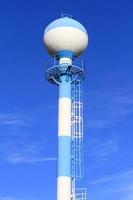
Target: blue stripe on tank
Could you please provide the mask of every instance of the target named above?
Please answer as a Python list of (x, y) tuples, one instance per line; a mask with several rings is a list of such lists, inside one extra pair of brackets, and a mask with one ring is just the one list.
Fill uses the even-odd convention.
[(70, 77), (67, 77), (67, 75), (63, 75), (65, 76), (61, 76), (61, 82), (59, 84), (59, 98), (64, 97), (71, 98), (71, 81)]
[(55, 28), (60, 27), (71, 27), (76, 28), (86, 33), (87, 33), (87, 32), (83, 25), (77, 21), (73, 19), (66, 17), (62, 18), (60, 18), (54, 21), (47, 26), (44, 33), (45, 33)]
[(58, 139), (58, 176), (69, 176), (70, 178), (71, 174), (71, 137), (67, 136), (59, 136)]
[(69, 50), (61, 50), (63, 51), (58, 51), (56, 54), (56, 58), (59, 59), (65, 57), (72, 59), (74, 57), (76, 57), (75, 53)]

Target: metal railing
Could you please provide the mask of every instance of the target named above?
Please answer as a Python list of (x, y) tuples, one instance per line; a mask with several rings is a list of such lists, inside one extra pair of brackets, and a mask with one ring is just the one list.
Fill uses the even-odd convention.
[(75, 188), (77, 189), (73, 188), (72, 195), (71, 196), (71, 200), (86, 200), (87, 198), (86, 192), (86, 188)]
[[(53, 58), (51, 58), (47, 59), (45, 63), (46, 69), (47, 70), (48, 70), (54, 67), (59, 66), (59, 62), (56, 57), (55, 55)], [(85, 67), (85, 66), (84, 62), (82, 58), (76, 58), (72, 59), (72, 66), (74, 66), (82, 70), (83, 72)], [(68, 56), (68, 58), (71, 56), (66, 55), (67, 58)]]
[(80, 188), (76, 189), (76, 194), (75, 197), (76, 195), (76, 200), (86, 200), (86, 188)]
[[(61, 63), (60, 65), (59, 61), (55, 55), (53, 58), (48, 59), (45, 63), (46, 70), (45, 71), (45, 78), (50, 82), (54, 84), (57, 84), (55, 83), (60, 82), (60, 77), (62, 72), (61, 69)], [(71, 75), (72, 81), (79, 80), (77, 81), (85, 79), (84, 78), (85, 67), (83, 59), (79, 58), (73, 58), (71, 64), (67, 63), (63, 63), (66, 64), (68, 66), (66, 70), (66, 73), (69, 73), (70, 77)]]

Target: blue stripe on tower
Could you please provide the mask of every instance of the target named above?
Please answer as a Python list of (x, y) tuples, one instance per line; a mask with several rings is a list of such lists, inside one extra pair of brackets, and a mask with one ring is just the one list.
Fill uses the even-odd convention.
[(70, 81), (66, 75), (65, 75), (61, 77), (61, 81), (62, 81), (59, 85), (59, 98), (64, 97), (70, 98), (71, 100), (71, 85)]
[[(71, 175), (71, 135), (70, 130), (68, 127), (68, 133), (64, 132), (61, 132), (63, 131), (59, 129), (58, 146), (58, 177), (65, 176), (70, 177)], [(70, 77), (69, 77), (66, 75), (62, 75), (61, 78), (61, 82), (59, 85), (59, 101), (62, 101), (64, 105), (64, 110), (66, 106), (67, 107), (66, 103), (67, 105), (66, 99), (70, 100), (71, 102), (71, 82)], [(63, 119), (58, 123), (62, 123), (65, 127), (65, 124), (68, 122), (65, 122), (65, 117), (64, 119), (65, 112), (63, 115)], [(71, 111), (69, 110), (65, 111), (67, 112), (66, 115)], [(61, 113), (64, 113), (62, 112), (64, 111), (60, 110)], [(71, 126), (71, 120), (70, 123), (69, 127)], [(69, 122), (68, 123), (69, 125)], [(67, 128), (66, 129), (67, 131)]]
[(58, 176), (71, 176), (71, 162), (70, 164), (71, 156), (71, 148), (70, 150), (71, 143), (71, 138), (68, 136), (60, 136), (59, 139), (58, 145), (59, 149), (58, 156), (59, 157), (58, 164)]

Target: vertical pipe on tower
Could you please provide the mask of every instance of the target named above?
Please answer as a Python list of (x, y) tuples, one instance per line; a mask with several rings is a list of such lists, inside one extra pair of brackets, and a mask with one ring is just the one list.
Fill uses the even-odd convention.
[(57, 200), (71, 200), (71, 78), (69, 75), (63, 74), (60, 76), (61, 81), (59, 85), (59, 103), (58, 122), (58, 166), (57, 195)]

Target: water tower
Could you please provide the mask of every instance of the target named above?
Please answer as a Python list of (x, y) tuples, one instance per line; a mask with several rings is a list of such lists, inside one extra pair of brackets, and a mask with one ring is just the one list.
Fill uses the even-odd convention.
[(79, 57), (83, 52), (86, 48), (88, 44), (88, 35), (86, 30), (82, 24), (75, 20), (71, 16), (65, 15), (60, 18), (54, 21), (47, 26), (44, 32), (44, 43), (47, 50), (52, 58), (46, 61), (46, 68), (45, 77), (47, 81), (58, 86), (59, 88), (58, 118), (58, 165), (57, 188), (57, 200), (86, 200), (86, 191), (83, 187), (82, 189), (77, 188), (77, 181), (83, 177), (83, 113), (82, 90), (82, 82), (85, 75), (84, 64), (83, 60)]

